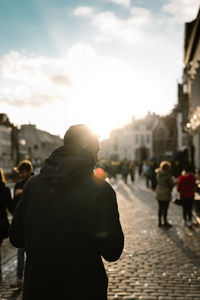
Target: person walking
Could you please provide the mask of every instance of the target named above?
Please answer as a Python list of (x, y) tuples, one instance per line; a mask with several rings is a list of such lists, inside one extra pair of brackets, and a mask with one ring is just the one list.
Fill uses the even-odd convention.
[[(20, 200), (21, 195), (23, 191), (24, 186), (26, 182), (33, 174), (33, 168), (32, 163), (28, 160), (24, 160), (20, 162), (18, 166), (13, 169), (18, 173), (19, 179), (19, 181), (15, 184), (14, 191), (13, 206), (13, 210), (14, 212)], [(24, 247), (18, 247), (17, 254), (17, 273), (16, 280), (10, 284), (11, 289), (12, 288), (17, 288), (21, 289), (22, 287), (22, 280), (23, 278), (24, 268), (25, 254)]]
[(136, 167), (136, 165), (134, 161), (132, 162), (131, 162), (129, 167), (130, 169), (131, 182), (134, 183), (135, 179)]
[(157, 181), (156, 190), (156, 198), (158, 202), (158, 226), (162, 226), (162, 218), (164, 222), (164, 226), (169, 227), (173, 226), (167, 222), (167, 214), (169, 205), (171, 198), (171, 193), (173, 185), (173, 180), (170, 171), (171, 164), (167, 161), (163, 161), (160, 165), (160, 168), (156, 170), (157, 175), (156, 176)]
[(192, 173), (192, 171), (190, 167), (186, 167), (178, 178), (177, 183), (177, 191), (178, 191), (180, 195), (180, 199), (182, 200), (183, 213), (183, 217), (185, 224), (185, 225), (192, 226), (192, 209), (194, 201), (194, 193), (196, 178)]
[(125, 159), (123, 163), (121, 171), (122, 175), (122, 177), (125, 183), (127, 183), (127, 178), (129, 174), (130, 171), (129, 166), (129, 162)]
[(8, 186), (6, 186), (6, 181), (4, 175), (3, 169), (1, 167), (0, 169), (0, 282), (2, 279), (1, 260), (1, 246), (4, 239), (8, 237), (8, 230), (9, 226), (8, 215), (7, 210), (9, 210), (12, 214), (12, 201), (11, 194), (10, 190)]
[(78, 300), (82, 299), (93, 300), (107, 300), (107, 292), (108, 280), (101, 256), (108, 261), (116, 261), (122, 253), (124, 244), (124, 237), (120, 221), (115, 191), (106, 181), (95, 175), (93, 170), (98, 159), (99, 143), (97, 138), (86, 125), (73, 125), (66, 132), (64, 138), (64, 145), (54, 150), (46, 160), (39, 174), (32, 177), (26, 184), (19, 204), (14, 215), (9, 234), (12, 245), (16, 247), (24, 247), (27, 255), (24, 279), (23, 300), (40, 300), (69, 299)]

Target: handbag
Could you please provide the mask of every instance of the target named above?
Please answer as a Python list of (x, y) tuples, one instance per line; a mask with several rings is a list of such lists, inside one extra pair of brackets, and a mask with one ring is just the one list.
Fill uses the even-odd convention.
[(171, 193), (172, 201), (172, 202), (177, 205), (182, 206), (183, 204), (183, 203), (182, 199), (179, 198), (179, 194), (175, 188), (174, 187)]
[(178, 198), (175, 198), (173, 202), (177, 205), (182, 206), (183, 204), (183, 203), (182, 199)]

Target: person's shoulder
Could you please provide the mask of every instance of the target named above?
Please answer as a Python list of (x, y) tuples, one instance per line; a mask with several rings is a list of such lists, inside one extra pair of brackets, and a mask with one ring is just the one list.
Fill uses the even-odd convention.
[(27, 189), (25, 190), (29, 189), (36, 184), (36, 181), (37, 183), (40, 179), (40, 174), (36, 174), (38, 175), (34, 175), (28, 178), (29, 179), (25, 182), (24, 189)]
[(33, 175), (30, 177), (29, 178), (26, 183), (26, 185), (32, 185), (33, 184), (39, 180), (40, 180), (40, 176), (41, 178), (40, 174), (36, 174), (38, 175)]
[(1, 184), (0, 189), (2, 192), (3, 193), (10, 191), (10, 188), (5, 184)]
[(6, 192), (10, 192), (10, 187), (6, 185), (5, 184), (4, 188)]
[(105, 180), (98, 176), (97, 177), (94, 173), (93, 177), (93, 181), (96, 187), (97, 188), (101, 190), (107, 192), (105, 191), (115, 194), (115, 192), (111, 185)]
[(20, 180), (16, 182), (15, 185), (15, 189), (22, 188), (23, 184), (24, 186), (24, 181)]
[(191, 180), (196, 181), (196, 178), (194, 174), (190, 174), (190, 176)]

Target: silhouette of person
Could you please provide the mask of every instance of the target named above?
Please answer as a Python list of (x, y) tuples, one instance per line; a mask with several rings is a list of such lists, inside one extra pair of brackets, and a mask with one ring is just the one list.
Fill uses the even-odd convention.
[(106, 300), (108, 280), (101, 257), (108, 261), (118, 260), (123, 250), (124, 237), (119, 218), (116, 195), (112, 187), (103, 179), (95, 175), (93, 170), (98, 159), (99, 143), (97, 138), (87, 125), (72, 125), (64, 135), (64, 145), (54, 150), (46, 160), (39, 174), (34, 176), (26, 183), (21, 199), (14, 216), (10, 231), (10, 241), (16, 247), (24, 247), (27, 255), (24, 279), (23, 300), (40, 300), (69, 299), (78, 300), (82, 299), (93, 300)]
[(8, 237), (8, 233), (9, 223), (8, 219), (7, 208), (12, 214), (12, 201), (11, 194), (10, 190), (8, 186), (6, 186), (6, 181), (4, 175), (3, 169), (1, 167), (0, 170), (0, 281), (2, 280), (1, 261), (1, 245), (4, 239)]
[[(14, 212), (20, 200), (21, 195), (23, 191), (24, 186), (26, 182), (33, 174), (33, 167), (31, 161), (27, 160), (22, 160), (17, 167), (13, 169), (18, 173), (19, 179), (19, 181), (15, 184), (14, 191), (13, 206), (13, 210)], [(24, 247), (19, 247), (17, 251), (17, 273), (16, 280), (10, 284), (11, 289), (12, 288), (17, 288), (21, 289), (22, 287), (22, 281), (24, 272), (24, 268), (25, 254)]]

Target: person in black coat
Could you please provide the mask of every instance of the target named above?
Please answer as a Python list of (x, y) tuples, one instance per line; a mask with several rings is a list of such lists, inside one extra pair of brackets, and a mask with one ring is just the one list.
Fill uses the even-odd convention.
[[(17, 167), (13, 169), (18, 173), (19, 179), (19, 181), (15, 184), (14, 189), (14, 195), (12, 207), (13, 211), (14, 212), (20, 200), (23, 190), (24, 186), (27, 181), (33, 174), (33, 167), (31, 161), (27, 160), (22, 160)], [(22, 283), (24, 270), (25, 252), (23, 247), (19, 247), (17, 253), (17, 274), (15, 281), (10, 284), (11, 289), (12, 288), (17, 288), (21, 289), (22, 287)]]
[(12, 202), (11, 193), (9, 187), (6, 186), (6, 182), (2, 168), (0, 168), (0, 281), (2, 280), (1, 263), (1, 245), (4, 239), (8, 237), (8, 233), (9, 223), (8, 219), (7, 208), (12, 214)]
[(74, 125), (69, 128), (64, 137), (64, 145), (56, 149), (45, 162), (40, 174), (33, 176), (25, 185), (20, 202), (15, 212), (10, 231), (10, 241), (14, 247), (24, 247), (27, 255), (24, 279), (23, 300), (40, 300), (69, 299), (78, 300), (82, 299), (93, 300), (106, 300), (108, 281), (102, 258), (108, 261), (116, 261), (122, 253), (124, 244), (124, 237), (120, 222), (115, 191), (106, 181), (94, 174), (93, 170), (98, 159), (99, 143), (97, 138), (86, 125)]

